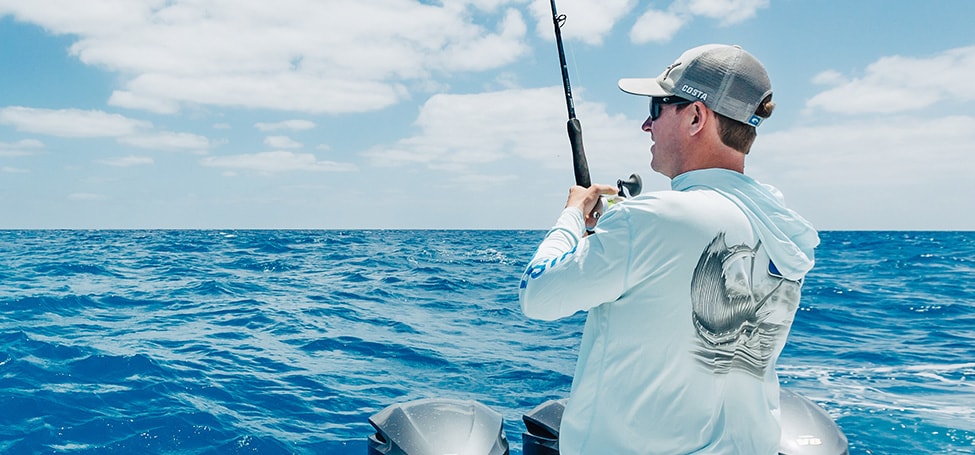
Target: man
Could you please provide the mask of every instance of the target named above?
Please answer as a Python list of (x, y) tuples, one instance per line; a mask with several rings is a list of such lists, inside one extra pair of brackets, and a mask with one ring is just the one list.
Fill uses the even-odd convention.
[(560, 429), (561, 454), (678, 454), (682, 453), (777, 454), (781, 429), (778, 422), (779, 392), (775, 366), (798, 306), (802, 278), (813, 266), (818, 234), (808, 222), (786, 207), (779, 192), (744, 175), (744, 161), (763, 119), (771, 114), (771, 84), (760, 61), (737, 46), (707, 45), (689, 50), (655, 79), (621, 79), (618, 86), (625, 92), (650, 97), (650, 115), (642, 127), (653, 139), (651, 168), (671, 178), (672, 190), (646, 194), (615, 204), (600, 217), (598, 200), (616, 189), (607, 185), (571, 188), (565, 210), (539, 247), (523, 278), (520, 291), (522, 311), (531, 318), (553, 320), (588, 311), (573, 384)]

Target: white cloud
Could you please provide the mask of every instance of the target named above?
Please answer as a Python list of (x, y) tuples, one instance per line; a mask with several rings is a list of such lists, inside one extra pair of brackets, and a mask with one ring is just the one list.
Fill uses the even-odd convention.
[(793, 177), (807, 182), (811, 175), (835, 185), (877, 185), (886, 183), (893, 186), (909, 181), (935, 183), (950, 176), (966, 177), (975, 173), (975, 160), (970, 159), (975, 153), (975, 117), (957, 116), (934, 118), (899, 117), (848, 122), (818, 127), (802, 127), (759, 136), (754, 154), (768, 161), (774, 161), (794, 173)]
[[(269, 109), (315, 113), (349, 113), (370, 111), (387, 107), (406, 97), (406, 89), (398, 83), (348, 79), (331, 79), (321, 75), (286, 72), (279, 72), (270, 74), (180, 74), (150, 73), (139, 75), (125, 85), (128, 90), (124, 96), (184, 103), (233, 107), (265, 108)], [(149, 102), (124, 107), (145, 108)]]
[[(11, 125), (20, 131), (59, 137), (78, 138), (100, 138), (105, 137), (116, 138), (120, 143), (136, 147), (163, 150), (180, 150), (205, 151), (214, 145), (205, 137), (189, 133), (167, 132), (152, 132), (152, 123), (96, 110), (64, 109), (57, 110), (21, 107), (0, 108), (0, 124)], [(12, 145), (0, 143), (0, 155), (15, 154), (24, 154), (26, 148), (36, 149), (44, 146), (37, 140), (25, 140)]]
[(56, 110), (21, 107), (17, 106), (0, 109), (0, 124), (12, 125), (19, 131), (63, 137), (92, 138), (97, 137), (118, 137), (131, 135), (142, 129), (150, 127), (151, 123), (125, 117), (121, 115), (94, 110), (64, 109)]
[(490, 35), (478, 40), (474, 39), (463, 41), (455, 45), (450, 45), (441, 52), (437, 53), (440, 58), (439, 66), (464, 71), (483, 71), (497, 67), (499, 62), (511, 63), (518, 57), (525, 53), (525, 46), (522, 41), (526, 33), (527, 28), (521, 15), (518, 11), (513, 9), (508, 11), (499, 26), (499, 34)]
[(119, 138), (119, 142), (124, 144), (141, 148), (160, 150), (172, 150), (205, 151), (213, 146), (211, 141), (205, 137), (188, 133), (161, 132), (155, 133), (135, 135), (127, 137)]
[(56, 0), (41, 2), (0, 1), (0, 14), (11, 13), (19, 20), (40, 25), (52, 33), (77, 37), (69, 52), (84, 63), (119, 73), (123, 82), (109, 99), (110, 105), (172, 114), (182, 105), (238, 106), (320, 113), (362, 112), (386, 107), (410, 96), (404, 84), (440, 78), (448, 79), (452, 73), (500, 68), (527, 54), (524, 21), (517, 9), (504, 10), (495, 24), (475, 23), (471, 7), (491, 12), (523, 0), (484, 0), (472, 2), (446, 2), (442, 6), (409, 0), (285, 0), (270, 2), (257, 0), (153, 1), (105, 0), (96, 9), (84, 2)]
[(259, 130), (264, 132), (282, 130), (291, 130), (296, 131), (313, 129), (316, 125), (315, 123), (307, 120), (300, 120), (296, 119), (294, 120), (289, 120), (273, 123), (256, 123), (254, 126)]
[(108, 101), (109, 105), (130, 109), (138, 109), (163, 114), (172, 114), (178, 112), (179, 108), (179, 104), (175, 101), (158, 97), (148, 96), (130, 91), (114, 90)]
[(514, 175), (507, 174), (505, 175), (465, 175), (452, 177), (451, 180), (453, 183), (462, 184), (468, 187), (477, 189), (480, 188), (484, 191), (488, 191), (490, 188), (495, 187), (500, 184), (516, 181), (518, 177)]
[(650, 9), (638, 18), (630, 33), (630, 39), (635, 43), (641, 44), (651, 42), (655, 42), (660, 43), (669, 41), (687, 22), (686, 18), (670, 12), (664, 12)]
[(204, 166), (221, 168), (233, 170), (246, 170), (264, 173), (271, 173), (297, 171), (313, 171), (346, 172), (357, 171), (356, 165), (349, 163), (341, 163), (329, 161), (320, 161), (311, 153), (296, 153), (288, 151), (273, 151), (254, 154), (246, 154), (229, 156), (209, 157), (204, 158), (199, 162)]
[(459, 5), (464, 5), (468, 4), (484, 11), (492, 11), (498, 9), (499, 7), (515, 3), (524, 3), (528, 0), (456, 0), (453, 2), (449, 2), (447, 6), (451, 3), (455, 3)]
[(732, 25), (754, 17), (759, 9), (768, 7), (770, 0), (676, 0), (671, 6), (671, 10), (675, 12), (686, 12), (693, 15), (707, 17), (713, 19), (719, 19), (722, 25)]
[[(535, 161), (548, 168), (565, 168), (572, 161), (565, 127), (566, 119), (563, 90), (558, 86), (538, 89), (516, 89), (470, 95), (442, 94), (434, 95), (422, 107), (415, 124), (420, 130), (418, 134), (387, 147), (378, 147), (365, 153), (376, 166), (420, 165), (439, 170), (467, 173), (478, 171), (481, 165), (497, 162), (506, 158)], [(590, 162), (601, 162), (599, 169), (609, 172), (631, 172), (644, 170), (648, 161), (649, 136), (640, 130), (640, 121), (607, 114), (604, 105), (585, 101), (580, 91), (576, 97), (577, 114), (583, 122), (583, 135)]]
[(812, 220), (831, 220), (826, 229), (970, 229), (971, 225), (938, 225), (939, 221), (956, 223), (969, 215), (959, 208), (970, 206), (969, 197), (975, 193), (975, 159), (975, 116), (917, 117), (913, 116), (850, 121), (822, 127), (799, 127), (759, 136), (748, 160), (747, 171), (758, 179), (780, 187), (792, 204)]
[(145, 156), (141, 156), (129, 155), (131, 156), (119, 157), (98, 161), (101, 163), (109, 166), (118, 167), (127, 167), (145, 165), (150, 165), (154, 164), (153, 158)]
[(104, 195), (95, 193), (73, 193), (68, 195), (68, 199), (78, 201), (92, 201), (105, 200), (108, 198)]
[(866, 74), (858, 78), (846, 77), (834, 70), (825, 71), (814, 77), (813, 82), (835, 86), (816, 95), (807, 102), (807, 108), (846, 114), (856, 114), (875, 113), (886, 114), (918, 110), (946, 100), (955, 101), (970, 101), (975, 99), (975, 86), (971, 82), (975, 77), (975, 45), (949, 50), (929, 58), (920, 58), (897, 56), (884, 57), (866, 67)]
[(277, 149), (291, 149), (302, 148), (303, 144), (292, 139), (292, 138), (285, 136), (269, 136), (264, 139), (264, 144), (272, 148)]
[[(471, 165), (495, 162), (510, 153), (519, 153), (536, 157), (544, 156), (554, 145), (544, 143), (544, 139), (555, 137), (546, 131), (544, 124), (558, 125), (559, 105), (561, 93), (552, 88), (539, 89), (510, 90), (470, 95), (436, 94), (423, 105), (415, 123), (421, 130), (420, 135), (401, 140), (393, 147), (373, 150), (367, 153), (376, 165), (396, 166), (407, 164), (421, 164), (440, 169), (469, 169)], [(519, 122), (501, 121), (517, 117)]]
[(30, 171), (26, 169), (18, 168), (7, 166), (2, 166), (4, 167), (0, 167), (0, 171), (4, 172), (5, 173), (13, 173), (18, 174), (29, 173)]
[(37, 151), (44, 148), (44, 144), (38, 140), (30, 139), (26, 139), (13, 143), (8, 143), (0, 142), (0, 157), (13, 157), (33, 155)]
[(630, 31), (630, 38), (633, 43), (642, 44), (650, 42), (663, 43), (668, 42), (686, 25), (698, 16), (719, 20), (720, 24), (726, 26), (739, 23), (755, 16), (758, 10), (769, 6), (769, 0), (676, 0), (669, 5), (666, 11), (659, 10), (649, 7), (637, 20)]
[[(598, 2), (590, 0), (559, 0), (557, 4), (558, 14), (566, 16), (566, 20), (560, 32), (564, 40), (579, 40), (591, 45), (600, 45), (618, 21), (627, 15), (638, 3), (634, 0), (607, 0)], [(550, 2), (535, 1), (530, 4), (533, 15), (537, 21), (537, 31), (538, 35), (548, 39), (554, 39), (554, 28)]]
[(849, 79), (837, 71), (833, 70), (827, 70), (815, 75), (812, 80), (813, 83), (819, 85), (841, 85), (849, 82)]

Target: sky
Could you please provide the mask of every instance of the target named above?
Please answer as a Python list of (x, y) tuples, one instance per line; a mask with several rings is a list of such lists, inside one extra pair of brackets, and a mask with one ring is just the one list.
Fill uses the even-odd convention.
[[(573, 175), (565, 124), (567, 117), (549, 0), (0, 0), (0, 229), (548, 229), (562, 209)], [(772, 81), (776, 111), (759, 129), (758, 139), (746, 161), (746, 174), (781, 189), (789, 205), (822, 230), (975, 230), (975, 41), (975, 1), (842, 0), (559, 0), (569, 73), (593, 181), (611, 184), (636, 172), (644, 179), (644, 192), (669, 190), (669, 181), (649, 168), (651, 138), (639, 128), (647, 114), (647, 99), (619, 91), (619, 77), (655, 77), (685, 50), (706, 43), (738, 44), (764, 62)]]

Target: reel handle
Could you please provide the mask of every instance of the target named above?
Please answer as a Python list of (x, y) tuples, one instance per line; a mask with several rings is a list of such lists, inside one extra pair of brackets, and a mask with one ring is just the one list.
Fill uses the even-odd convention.
[(639, 174), (633, 173), (628, 179), (624, 180), (621, 179), (617, 181), (617, 186), (619, 190), (618, 196), (623, 197), (634, 197), (640, 194), (642, 190), (642, 179)]

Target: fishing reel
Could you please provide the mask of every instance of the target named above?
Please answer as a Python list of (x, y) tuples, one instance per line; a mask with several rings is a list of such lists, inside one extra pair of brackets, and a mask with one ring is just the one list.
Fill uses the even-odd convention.
[[(601, 196), (593, 212), (592, 216), (597, 220), (605, 210), (626, 198), (634, 197), (640, 194), (642, 190), (642, 179), (638, 174), (634, 173), (626, 180), (618, 179), (616, 185), (618, 189), (618, 194), (609, 196), (605, 194)], [(594, 231), (594, 226), (587, 225), (586, 232), (591, 235)]]
[(621, 179), (617, 180), (618, 196), (621, 197), (634, 197), (640, 194), (642, 190), (642, 179), (638, 174), (634, 173), (628, 179), (624, 180)]

